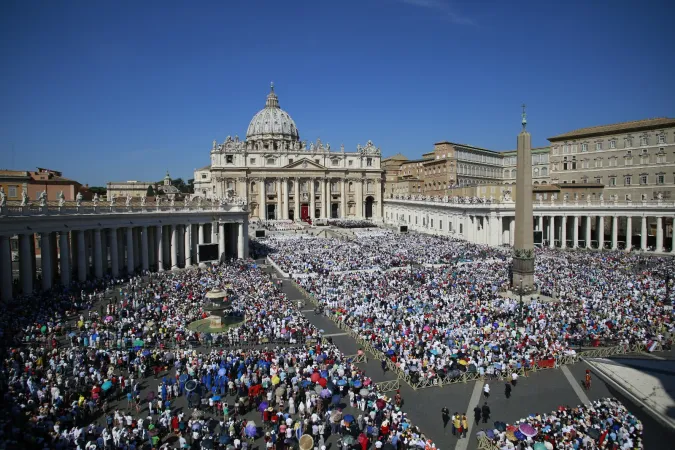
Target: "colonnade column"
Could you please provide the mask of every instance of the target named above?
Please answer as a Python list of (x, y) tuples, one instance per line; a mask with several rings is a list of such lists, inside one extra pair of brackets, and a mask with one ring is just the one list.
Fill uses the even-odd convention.
[(34, 273), (32, 265), (32, 260), (31, 241), (33, 238), (33, 234), (19, 234), (19, 262), (20, 276), (22, 287), (23, 295), (31, 294), (33, 291)]
[(141, 270), (145, 271), (149, 270), (149, 264), (148, 231), (148, 227), (143, 225), (141, 233)]
[(170, 225), (170, 237), (171, 241), (170, 245), (171, 263), (171, 270), (174, 270), (178, 268), (178, 255), (177, 234), (176, 225)]
[(342, 178), (341, 183), (341, 196), (340, 203), (341, 205), (340, 218), (344, 218), (343, 219), (347, 217), (347, 195), (346, 190), (347, 180)]
[(615, 251), (618, 247), (618, 217), (616, 216), (612, 216), (612, 234), (611, 249)]
[(86, 257), (85, 238), (85, 230), (77, 230), (77, 244), (78, 256), (77, 254), (78, 262), (78, 281), (82, 282), (86, 281), (87, 275)]
[(111, 264), (111, 273), (113, 278), (119, 278), (119, 268), (118, 245), (118, 229), (113, 227), (110, 231), (110, 242)]
[(67, 286), (70, 284), (71, 276), (70, 257), (69, 234), (68, 232), (60, 232), (60, 240), (59, 244), (60, 258), (60, 277), (62, 286)]
[(656, 219), (656, 246), (655, 251), (658, 252), (663, 252), (663, 219), (661, 216), (657, 216)]
[(641, 217), (641, 250), (646, 252), (647, 248), (647, 220), (646, 216), (642, 216), (644, 217)]
[(242, 259), (246, 258), (245, 249), (245, 239), (246, 241), (245, 228), (243, 221), (242, 223), (238, 223), (238, 234), (237, 253), (238, 259)]
[(10, 236), (0, 236), (0, 299), (4, 301), (10, 301), (13, 296), (12, 258), (10, 243)]
[(51, 232), (41, 232), (41, 257), (42, 279), (42, 287), (44, 291), (49, 290), (52, 286), (52, 277), (53, 273), (52, 268), (52, 254), (51, 256), (52, 248), (50, 242)]
[(315, 189), (315, 180), (314, 178), (310, 178), (309, 183), (310, 181), (310, 203), (309, 207), (310, 209), (309, 216), (312, 220), (315, 219), (315, 198), (316, 194)]
[(127, 272), (130, 276), (134, 271), (134, 252), (133, 231), (133, 227), (126, 227), (126, 240), (127, 262)]
[(222, 260), (224, 254), (226, 250), (225, 231), (225, 224), (218, 224), (219, 238), (219, 243), (218, 241), (219, 247), (219, 261)]
[(204, 225), (205, 224), (201, 223), (199, 224), (198, 225), (198, 244), (200, 245), (204, 244)]
[(554, 249), (555, 245), (555, 216), (550, 216), (549, 219), (549, 247)]
[[(373, 216), (379, 219), (382, 219), (383, 215), (382, 194), (382, 183), (381, 179), (377, 179), (375, 185), (376, 193), (375, 198), (376, 206), (375, 204), (376, 212)], [(499, 221), (501, 224), (501, 217)]]
[(94, 231), (94, 275), (97, 279), (102, 277), (102, 266), (101, 243), (101, 230), (97, 228)]
[(573, 241), (572, 245), (574, 249), (578, 248), (578, 242), (579, 232), (578, 234), (579, 228), (579, 216), (575, 215), (573, 218)]
[(497, 216), (496, 219), (497, 227), (496, 240), (495, 245), (499, 246), (502, 245), (503, 239), (503, 219), (501, 216)]
[(184, 242), (184, 251), (185, 267), (191, 267), (193, 263), (192, 262), (192, 225), (190, 224), (185, 225)]
[[(164, 264), (163, 255), (164, 251), (163, 238), (163, 229), (162, 225), (157, 225), (155, 229), (155, 237), (157, 256), (158, 271), (163, 273), (164, 269)], [(202, 227), (202, 238), (203, 240), (203, 224)]]
[(328, 193), (327, 184), (327, 179), (322, 177), (321, 181), (322, 195), (321, 193), (322, 199), (322, 204), (321, 211), (322, 211), (321, 215), (323, 219), (328, 219), (329, 217), (328, 209), (329, 205), (328, 196), (327, 191)]
[(544, 218), (543, 215), (539, 215), (541, 216), (538, 216), (538, 230), (542, 232), (542, 238), (544, 233), (543, 218)]
[[(260, 220), (267, 220), (266, 197), (266, 183), (265, 178), (260, 178), (259, 185), (259, 216)], [(212, 243), (216, 243), (213, 240)]]
[(626, 251), (630, 251), (632, 247), (632, 218), (633, 217), (629, 216), (625, 219), (627, 219), (626, 224)]
[(289, 220), (289, 211), (290, 207), (289, 202), (289, 186), (288, 188), (289, 179), (286, 177), (282, 178), (283, 204), (283, 214), (280, 216), (285, 220)]
[(300, 179), (295, 177), (294, 184), (294, 221), (301, 221), (300, 194)]
[(586, 248), (590, 249), (591, 247), (591, 240), (592, 234), (591, 223), (592, 219), (591, 216), (586, 216), (586, 232), (585, 234)]
[(604, 216), (599, 216), (598, 219), (598, 249), (604, 249)]
[(567, 245), (566, 241), (567, 239), (567, 216), (563, 215), (561, 218), (561, 243), (560, 248), (565, 249)]
[(673, 217), (673, 222), (671, 234), (671, 253), (675, 254), (675, 217)]

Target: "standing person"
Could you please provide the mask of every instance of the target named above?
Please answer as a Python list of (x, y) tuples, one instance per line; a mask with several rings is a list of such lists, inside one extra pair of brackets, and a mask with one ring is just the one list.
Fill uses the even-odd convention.
[(480, 406), (476, 406), (474, 409), (474, 413), (475, 423), (479, 423), (481, 418), (482, 411)]
[(457, 435), (461, 438), (461, 417), (456, 411), (453, 417), (453, 435)]
[(514, 371), (511, 375), (512, 380), (511, 381), (512, 385), (515, 387), (517, 383), (518, 378), (518, 374), (515, 372)]
[(512, 389), (511, 384), (507, 383), (505, 385), (505, 396), (508, 400), (509, 399), (511, 395), (511, 391)]
[(487, 382), (484, 386), (483, 390), (484, 392), (485, 398), (488, 399), (490, 394), (490, 387), (488, 383)]
[(465, 414), (462, 415), (461, 423), (463, 435), (462, 437), (466, 438), (466, 437), (468, 430), (468, 422), (467, 418)]
[(383, 373), (384, 375), (386, 372), (387, 366), (386, 361), (384, 358), (381, 362), (381, 365)]
[(443, 426), (444, 430), (445, 430), (450, 419), (450, 415), (449, 410), (447, 407), (443, 407), (442, 410), (442, 416)]
[(488, 402), (485, 402), (481, 409), (481, 413), (483, 418), (483, 423), (487, 423), (488, 420), (490, 415), (490, 409), (487, 403)]

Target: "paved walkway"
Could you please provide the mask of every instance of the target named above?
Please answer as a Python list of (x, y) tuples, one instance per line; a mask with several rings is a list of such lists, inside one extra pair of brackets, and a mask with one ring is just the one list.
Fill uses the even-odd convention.
[[(410, 419), (430, 438), (434, 441), (439, 449), (449, 449), (464, 450), (477, 448), (476, 431), (487, 429), (495, 421), (513, 422), (534, 413), (549, 413), (561, 405), (574, 405), (606, 397), (616, 397), (628, 407), (645, 425), (645, 448), (663, 448), (662, 443), (675, 439), (675, 434), (634, 405), (632, 401), (612, 386), (595, 377), (593, 388), (589, 391), (584, 391), (582, 385), (585, 373), (590, 367), (587, 363), (581, 362), (561, 370), (545, 370), (519, 378), (517, 386), (512, 389), (510, 398), (506, 398), (503, 381), (490, 382), (491, 392), (488, 402), (491, 410), (491, 417), (488, 424), (473, 424), (467, 439), (459, 439), (451, 434), (450, 426), (444, 431), (441, 416), (441, 409), (445, 406), (453, 413), (465, 413), (472, 423), (473, 407), (486, 401), (482, 393), (484, 381), (462, 383), (423, 389), (415, 391), (405, 383), (401, 382), (401, 393), (404, 402), (403, 409)], [(308, 300), (301, 310), (309, 321), (327, 334), (333, 334), (332, 341), (346, 354), (355, 354), (359, 349), (358, 343), (326, 317), (315, 314), (311, 304)], [(368, 354), (368, 363), (360, 365), (375, 382), (396, 379), (395, 374), (382, 371), (380, 362)], [(282, 289), (291, 300), (305, 300), (302, 294), (289, 280), (284, 279)], [(659, 363), (652, 358), (642, 355), (635, 355), (648, 361)], [(668, 353), (662, 356), (675, 359), (675, 355)], [(273, 274), (274, 269), (269, 265), (266, 270)]]

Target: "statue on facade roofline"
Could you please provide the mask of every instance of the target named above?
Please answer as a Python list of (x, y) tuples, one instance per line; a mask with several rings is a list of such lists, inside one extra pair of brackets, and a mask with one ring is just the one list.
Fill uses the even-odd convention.
[[(81, 206), (81, 201), (82, 203), (83, 196), (81, 192), (78, 192), (77, 196), (76, 197), (76, 206), (79, 207)], [(94, 197), (94, 205), (96, 206), (98, 202), (98, 194), (95, 194)]]
[(27, 206), (29, 201), (26, 189), (24, 188), (22, 191), (22, 199), (21, 206)]
[(46, 206), (47, 200), (47, 194), (46, 190), (43, 191), (39, 193), (38, 199), (40, 203), (40, 206)]
[(143, 195), (141, 198), (141, 206), (146, 206), (146, 195)]
[(115, 205), (116, 196), (113, 192), (113, 194), (111, 194), (110, 201), (110, 205), (111, 207)]
[(172, 195), (170, 198), (170, 206), (173, 207), (175, 206), (175, 195)]
[(125, 203), (127, 208), (131, 206), (132, 199), (132, 196), (129, 194), (127, 194)]
[(6, 206), (6, 195), (3, 187), (0, 187), (0, 207), (2, 207)]
[(65, 205), (65, 197), (63, 191), (61, 190), (57, 195), (58, 200), (59, 204), (59, 207), (61, 207)]

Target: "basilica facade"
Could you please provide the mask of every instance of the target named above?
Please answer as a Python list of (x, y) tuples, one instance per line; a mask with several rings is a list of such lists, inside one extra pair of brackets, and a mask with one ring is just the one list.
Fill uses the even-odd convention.
[(245, 140), (228, 136), (224, 142), (219, 144), (213, 140), (210, 165), (196, 170), (194, 174), (194, 194), (206, 198), (240, 198), (246, 202), (251, 217), (263, 220), (308, 220), (337, 218), (382, 220), (382, 187), (381, 151), (369, 140), (365, 146), (358, 145), (355, 152), (346, 152), (343, 145), (338, 151), (331, 150), (330, 145), (322, 143), (320, 139), (314, 142), (301, 141), (299, 130), (290, 115), (279, 106), (278, 98), (272, 85), (264, 108), (254, 115), (249, 124)]

